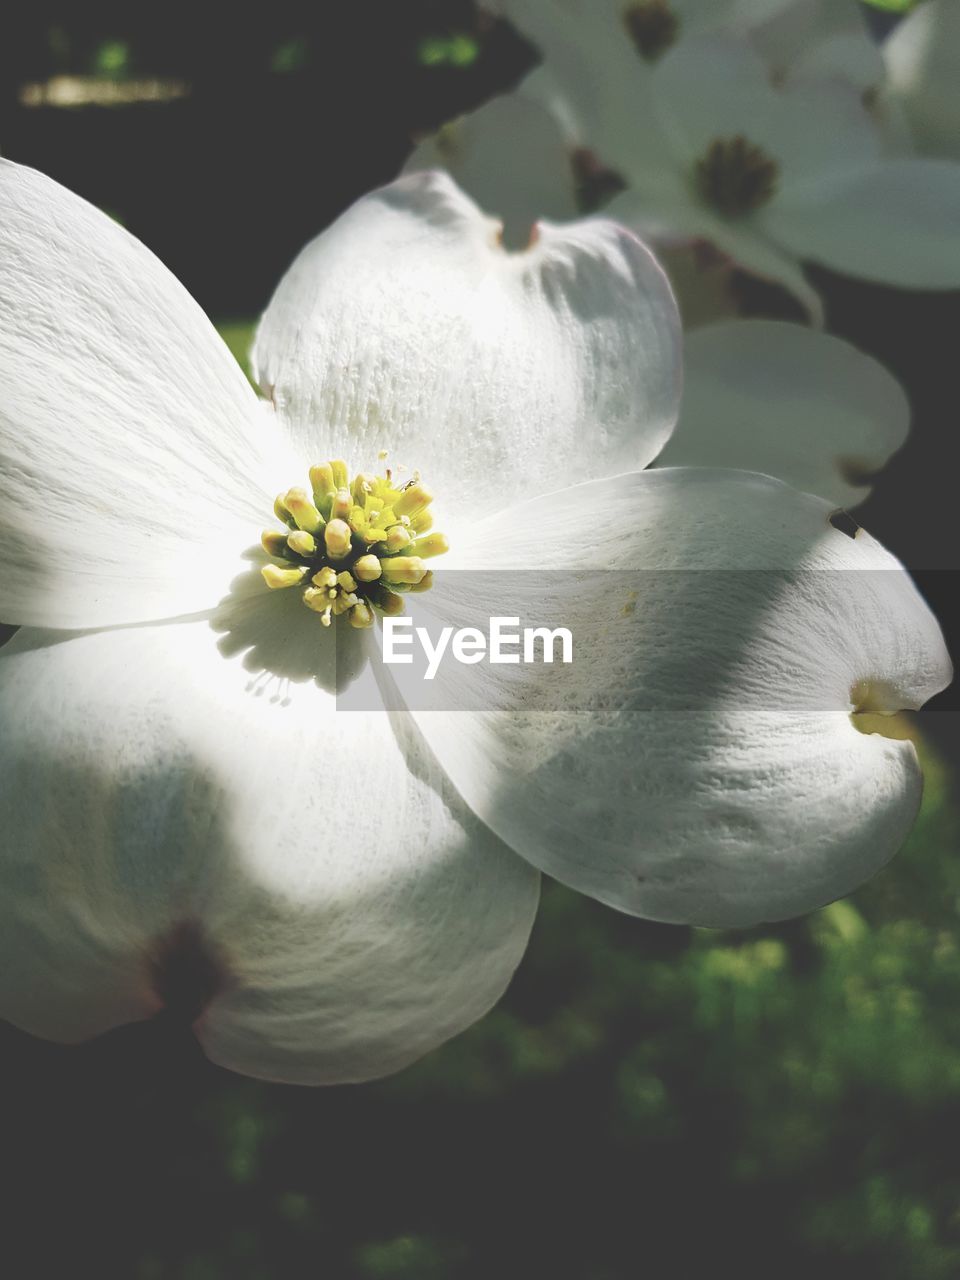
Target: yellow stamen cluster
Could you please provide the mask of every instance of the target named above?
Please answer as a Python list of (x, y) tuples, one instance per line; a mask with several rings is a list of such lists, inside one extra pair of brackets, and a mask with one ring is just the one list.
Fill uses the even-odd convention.
[(403, 593), (428, 590), (433, 578), (424, 561), (449, 550), (445, 535), (432, 531), (432, 494), (417, 476), (398, 488), (389, 469), (383, 475), (360, 472), (350, 480), (346, 463), (337, 459), (310, 468), (310, 489), (292, 488), (277, 498), (273, 510), (287, 531), (266, 530), (260, 540), (265, 551), (280, 563), (266, 565), (261, 571), (268, 588), (302, 587), (305, 606), (319, 614), (322, 625), (329, 626), (333, 617), (346, 616), (353, 627), (366, 628), (373, 624), (375, 611), (391, 616), (404, 612)]

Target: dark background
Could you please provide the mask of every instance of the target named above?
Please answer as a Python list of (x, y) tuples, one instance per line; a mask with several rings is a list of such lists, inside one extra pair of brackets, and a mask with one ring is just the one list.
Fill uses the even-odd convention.
[[(173, 1015), (68, 1051), (6, 1029), (0, 1036), (0, 1213), (11, 1274), (158, 1277), (533, 1277), (585, 1280), (702, 1275), (722, 1266), (742, 1275), (919, 1277), (939, 1280), (960, 1274), (960, 982), (955, 764), (960, 755), (956, 693), (948, 691), (920, 720), (929, 785), (922, 821), (895, 866), (852, 900), (793, 924), (730, 935), (658, 927), (622, 917), (551, 887), (529, 954), (505, 1003), (475, 1030), (394, 1081), (356, 1088), (308, 1090), (259, 1085), (210, 1067)], [(415, 136), (517, 81), (534, 58), (507, 26), (482, 20), (466, 0), (363, 0), (332, 4), (39, 3), (7, 6), (0, 52), (0, 151), (48, 173), (117, 216), (170, 266), (217, 322), (254, 319), (296, 251), (362, 192), (396, 175)], [(832, 329), (883, 360), (906, 385), (914, 407), (913, 435), (857, 518), (909, 565), (956, 646), (956, 378), (960, 296), (892, 291), (817, 271)], [(178, 79), (191, 88), (180, 101), (73, 107), (24, 105), (24, 86), (59, 75)], [(746, 289), (751, 310), (779, 314), (786, 304), (770, 290)]]

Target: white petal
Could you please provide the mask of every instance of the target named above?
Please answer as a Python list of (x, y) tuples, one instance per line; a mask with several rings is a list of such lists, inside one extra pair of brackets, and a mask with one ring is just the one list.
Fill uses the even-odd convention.
[(541, 63), (522, 80), (514, 94), (538, 104), (547, 111), (569, 146), (575, 148), (587, 145), (578, 120), (560, 83), (551, 68)]
[(178, 975), (212, 998), (194, 1026), (208, 1054), (222, 1065), (255, 1076), (306, 1084), (356, 1080), (395, 1071), (478, 1018), (499, 997), (524, 949), (537, 899), (537, 877), (468, 813), (407, 721), (395, 731), (386, 712), (336, 712), (331, 637), (291, 594), (268, 602), (269, 617), (239, 607), (218, 617), (223, 636), (201, 622), (75, 636), (23, 630), (0, 653), (0, 825), (9, 835), (2, 852), (0, 1014), (37, 1035), (72, 1041), (155, 1012)]
[(864, 32), (848, 32), (828, 36), (797, 58), (791, 69), (791, 78), (818, 80), (833, 78), (841, 80), (863, 92), (873, 89), (882, 81), (884, 72), (882, 57), (876, 43)]
[(680, 37), (685, 38), (707, 32), (718, 31), (748, 33), (778, 15), (793, 4), (796, 0), (711, 0), (707, 4), (702, 0), (670, 0), (669, 8), (681, 18)]
[(744, 272), (780, 286), (800, 303), (814, 325), (823, 326), (824, 310), (820, 296), (806, 278), (798, 261), (782, 248), (773, 243), (763, 227), (754, 219), (726, 220), (713, 213), (704, 206), (690, 201), (661, 203), (630, 189), (615, 197), (605, 211), (657, 244), (672, 244), (679, 238), (694, 243), (701, 241), (710, 244)]
[(273, 511), (263, 454), (270, 435), (264, 411), (222, 341), (187, 292), (148, 250), (105, 215), (34, 170), (0, 160), (0, 593), (7, 622), (69, 627), (132, 622), (212, 607), (240, 565), (239, 559)]
[(904, 111), (917, 144), (924, 153), (960, 159), (960, 7), (955, 0), (925, 0), (896, 27), (883, 45), (883, 57), (887, 71), (885, 94)]
[(763, 221), (771, 235), (799, 256), (849, 275), (905, 288), (946, 289), (960, 287), (960, 163), (914, 157), (884, 160), (867, 171), (834, 181), (787, 203), (783, 201), (763, 211)]
[[(522, 856), (573, 887), (629, 913), (662, 920), (725, 926), (799, 914), (849, 891), (884, 864), (902, 842), (920, 803), (921, 779), (912, 744), (859, 734), (848, 715), (854, 706), (884, 711), (918, 706), (950, 680), (949, 662), (937, 624), (899, 564), (863, 532), (853, 538), (830, 524), (831, 505), (764, 477), (678, 467), (593, 483), (531, 503), (477, 529), (477, 541), (459, 557), (459, 568), (494, 567), (495, 603), (483, 598), (481, 574), (453, 574), (416, 602), (464, 620), (488, 609), (526, 625), (566, 625), (574, 633), (572, 666), (443, 665), (416, 712), (425, 737), (470, 806)], [(504, 572), (536, 564), (537, 572)]]
[(775, 75), (797, 77), (838, 77), (862, 90), (878, 84), (883, 75), (882, 60), (876, 43), (872, 38), (858, 0), (790, 0), (752, 30), (751, 40)]
[(513, 24), (536, 46), (544, 60), (544, 66), (559, 91), (584, 143), (596, 150), (607, 164), (655, 173), (670, 164), (669, 140), (659, 127), (653, 100), (651, 66), (642, 59), (628, 37), (622, 19), (623, 7), (618, 0), (551, 0), (506, 0), (502, 7)]
[(622, 227), (598, 220), (558, 227), (540, 223), (537, 242), (524, 253), (508, 254), (497, 242), (497, 228), (442, 173), (410, 175), (362, 199), (302, 252), (278, 288), (257, 332), (253, 358), (257, 379), (270, 393), (298, 445), (319, 458), (340, 451), (368, 470), (375, 465), (378, 450), (389, 449), (391, 461), (419, 469), (444, 503), (465, 514), (505, 505), (523, 493), (542, 492), (568, 484), (571, 476), (596, 477), (646, 465), (659, 452), (675, 421), (679, 394), (680, 342), (679, 317), (664, 275), (644, 246)]
[(909, 406), (901, 386), (883, 366), (840, 339), (791, 324), (760, 320), (743, 320), (704, 327), (686, 336), (684, 394), (679, 425), (657, 462), (663, 466), (712, 466), (761, 472), (847, 507), (869, 495), (868, 481), (905, 442), (909, 424)]
[(542, 218), (559, 221), (570, 221), (578, 216), (571, 152), (565, 136), (547, 108), (520, 91), (495, 98), (418, 144), (404, 168), (408, 172), (444, 168), (470, 197), (503, 222), (505, 242), (523, 248), (529, 241), (532, 225)]

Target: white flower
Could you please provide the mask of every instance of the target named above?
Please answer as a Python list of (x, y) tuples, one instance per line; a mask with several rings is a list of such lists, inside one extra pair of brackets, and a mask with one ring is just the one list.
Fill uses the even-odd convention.
[[(479, 1017), (501, 993), (528, 940), (541, 868), (621, 909), (655, 918), (727, 925), (797, 913), (850, 890), (894, 853), (914, 818), (922, 784), (912, 745), (857, 732), (850, 711), (918, 706), (950, 678), (940, 631), (904, 572), (868, 535), (834, 527), (831, 505), (758, 475), (691, 467), (642, 472), (668, 439), (679, 399), (679, 325), (662, 274), (639, 242), (610, 222), (542, 227), (525, 254), (505, 254), (492, 224), (441, 175), (410, 177), (361, 200), (303, 252), (280, 285), (258, 331), (253, 363), (276, 411), (259, 402), (197, 306), (148, 251), (109, 219), (34, 171), (0, 162), (0, 574), (4, 618), (22, 628), (0, 652), (0, 1013), (36, 1034), (72, 1041), (150, 1014), (186, 986), (199, 1039), (213, 1060), (251, 1075), (306, 1083), (364, 1079), (394, 1071)], [(369, 468), (384, 446), (428, 476), (460, 569), (492, 568), (508, 615), (531, 570), (563, 607), (583, 649), (564, 706), (539, 712), (533, 699), (544, 668), (485, 668), (483, 711), (338, 711), (336, 692), (351, 681), (386, 690), (374, 631), (323, 625), (299, 590), (267, 591), (257, 539), (280, 491), (329, 456)], [(627, 608), (602, 569), (642, 574), (640, 596)], [(444, 609), (467, 579), (452, 574), (453, 588), (410, 598)]]
[[(867, 95), (866, 104), (882, 129), (889, 151), (960, 160), (960, 7), (955, 0), (923, 0), (899, 21), (881, 44), (870, 35), (863, 5), (854, 0), (743, 0), (732, 15), (725, 5), (713, 6), (709, 0), (670, 0), (670, 8), (684, 16), (677, 29), (677, 37), (707, 31), (736, 31), (751, 41), (773, 74), (780, 79), (838, 77)], [(619, 8), (620, 0), (604, 0)]]
[(870, 280), (902, 287), (939, 289), (960, 286), (960, 164), (919, 157), (890, 155), (884, 130), (863, 102), (862, 88), (832, 68), (830, 55), (776, 84), (764, 56), (744, 38), (728, 32), (681, 39), (653, 62), (637, 55), (621, 13), (577, 0), (509, 0), (505, 11), (542, 52), (545, 64), (532, 90), (547, 102), (563, 99), (565, 121), (576, 124), (571, 143), (588, 147), (627, 184), (606, 211), (656, 239), (707, 240), (748, 271), (786, 286), (817, 319), (821, 307), (799, 264), (809, 261)]
[[(720, 322), (701, 325), (685, 333), (683, 401), (678, 426), (658, 458), (658, 465), (715, 466), (759, 471), (849, 508), (868, 497), (870, 480), (905, 441), (910, 411), (903, 390), (888, 370), (841, 339), (796, 324), (731, 318), (732, 303), (713, 271), (699, 270), (691, 256), (679, 250), (662, 254), (686, 318), (690, 311), (721, 312)], [(538, 219), (572, 217), (575, 204), (572, 165), (567, 186), (550, 188), (550, 173), (543, 162), (560, 136), (546, 108), (524, 95), (514, 94), (494, 99), (414, 150), (406, 169), (411, 173), (437, 162), (482, 205), (506, 220), (515, 243), (525, 243)], [(504, 180), (503, 152), (510, 146), (518, 163), (509, 167), (510, 183)]]
[[(552, 91), (549, 80), (538, 70), (530, 75), (522, 88), (495, 98), (420, 140), (406, 161), (403, 172), (443, 169), (483, 208), (495, 214), (503, 222), (505, 244), (519, 248), (528, 243), (533, 225), (539, 220), (568, 221), (600, 207), (622, 188), (622, 182), (586, 146), (578, 145), (577, 125), (565, 110), (562, 96)], [(736, 316), (739, 308), (731, 283), (732, 271), (729, 261), (714, 253), (704, 254), (701, 246), (678, 243), (657, 245), (657, 258), (668, 274), (685, 326)]]
[(856, 0), (590, 0), (586, 7), (583, 0), (499, 0), (493, 0), (494, 6), (512, 16), (526, 9), (554, 7), (560, 14), (578, 17), (587, 6), (598, 22), (593, 32), (598, 41), (605, 39), (598, 28), (613, 23), (621, 25), (628, 33), (638, 53), (647, 61), (654, 62), (680, 41), (707, 34), (734, 33), (748, 38), (773, 52), (794, 54), (800, 40), (808, 41), (813, 32), (819, 38), (830, 32), (849, 28), (850, 10), (856, 10)]
[(898, 110), (905, 116), (911, 139), (922, 154), (960, 160), (960, 4), (955, 0), (925, 0), (896, 27), (884, 43), (882, 51), (887, 73), (881, 105)]

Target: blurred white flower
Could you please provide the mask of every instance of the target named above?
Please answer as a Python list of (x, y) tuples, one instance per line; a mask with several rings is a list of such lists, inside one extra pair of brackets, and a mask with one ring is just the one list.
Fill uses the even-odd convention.
[[(801, 262), (815, 262), (851, 275), (895, 286), (936, 289), (960, 286), (960, 166), (943, 160), (891, 155), (885, 130), (868, 108), (860, 79), (841, 73), (846, 64), (828, 34), (783, 36), (760, 41), (729, 25), (721, 32), (678, 39), (654, 59), (637, 53), (631, 15), (638, 6), (596, 6), (581, 0), (506, 0), (505, 12), (542, 52), (544, 67), (524, 87), (551, 108), (564, 103), (559, 123), (571, 148), (588, 148), (626, 187), (605, 210), (658, 242), (708, 241), (747, 271), (787, 287), (815, 319), (822, 317), (819, 298), (802, 273)], [(802, 10), (788, 4), (776, 19), (781, 23)], [(638, 7), (661, 12), (670, 7), (657, 0)], [(509, 148), (501, 155), (500, 168), (512, 167)], [(562, 186), (569, 178), (558, 171), (555, 182)], [(774, 76), (770, 61), (785, 64)]]
[(882, 78), (882, 61), (858, 0), (588, 0), (519, 0), (503, 0), (499, 8), (515, 15), (529, 14), (537, 6), (544, 8), (553, 5), (567, 16), (578, 16), (588, 9), (594, 20), (624, 28), (640, 58), (652, 65), (681, 41), (704, 36), (734, 36), (748, 41), (763, 58), (774, 78), (783, 79), (792, 74), (836, 73), (859, 81), (865, 88)]
[[(762, 472), (849, 508), (868, 497), (869, 483), (906, 439), (910, 412), (903, 389), (885, 368), (841, 339), (794, 324), (735, 318), (735, 303), (723, 276), (712, 264), (700, 264), (695, 253), (676, 247), (659, 253), (677, 294), (688, 331), (685, 338), (683, 399), (679, 425), (659, 456), (658, 465), (718, 466)], [(577, 184), (590, 180), (589, 158), (570, 151), (559, 157), (560, 133), (548, 109), (520, 92), (495, 99), (416, 147), (405, 168), (410, 174), (432, 166), (442, 167), (485, 208), (502, 218), (516, 244), (527, 244), (538, 221), (571, 218), (577, 205)], [(501, 163), (504, 149), (510, 147), (517, 163), (508, 169)], [(560, 171), (566, 174), (565, 184), (555, 182)], [(600, 183), (606, 176), (601, 172), (591, 175)]]
[[(403, 167), (406, 173), (442, 168), (483, 208), (495, 214), (503, 223), (505, 244), (520, 247), (528, 243), (537, 220), (567, 221), (600, 208), (624, 187), (621, 179), (599, 161), (593, 152), (576, 142), (577, 128), (569, 118), (562, 129), (557, 119), (564, 116), (563, 99), (553, 93), (538, 71), (532, 74), (521, 89), (496, 97), (419, 141)], [(657, 245), (657, 256), (668, 275), (686, 327), (735, 316), (740, 308), (732, 287), (730, 262), (702, 245), (675, 243)]]
[(873, 91), (882, 81), (884, 71), (880, 50), (868, 27), (863, 7), (858, 0), (783, 0), (772, 13), (764, 14), (749, 27), (748, 36), (775, 78), (781, 82), (791, 78), (840, 78), (864, 92)]
[[(900, 566), (868, 536), (834, 519), (833, 505), (756, 474), (686, 467), (642, 471), (668, 440), (679, 403), (680, 325), (661, 271), (634, 236), (606, 221), (540, 227), (524, 253), (505, 253), (496, 226), (441, 175), (412, 176), (361, 200), (301, 254), (280, 285), (258, 329), (253, 365), (272, 406), (259, 402), (197, 305), (144, 247), (105, 216), (34, 171), (0, 162), (0, 582), (4, 617), (22, 628), (0, 652), (0, 1013), (36, 1034), (73, 1041), (151, 1014), (185, 987), (196, 1006), (195, 1032), (213, 1060), (251, 1075), (308, 1083), (366, 1079), (396, 1070), (479, 1017), (501, 993), (528, 940), (541, 869), (622, 910), (659, 919), (729, 925), (796, 914), (852, 889), (895, 852), (916, 814), (922, 781), (912, 744), (857, 732), (850, 712), (918, 706), (950, 678), (940, 630)], [(529, 608), (529, 571), (560, 599), (581, 642), (568, 705), (537, 711), (537, 668), (486, 668), (484, 710), (337, 710), (344, 669), (382, 689), (374, 631), (323, 625), (301, 589), (267, 591), (258, 536), (280, 490), (331, 456), (371, 468), (383, 447), (430, 479), (457, 570), (495, 569), (505, 615)], [(897, 441), (844, 426), (844, 444), (875, 460)], [(734, 446), (738, 457), (780, 453), (753, 425)], [(637, 598), (625, 605), (606, 571), (643, 573)], [(690, 448), (712, 449), (701, 408), (692, 413)], [(307, 546), (310, 501), (285, 495)], [(715, 391), (735, 413), (736, 388)]]
[(960, 4), (955, 0), (925, 0), (896, 27), (884, 43), (882, 52), (887, 74), (882, 96), (882, 105), (899, 111), (905, 118), (911, 139), (921, 154), (960, 160)]

